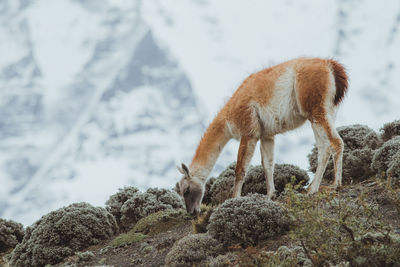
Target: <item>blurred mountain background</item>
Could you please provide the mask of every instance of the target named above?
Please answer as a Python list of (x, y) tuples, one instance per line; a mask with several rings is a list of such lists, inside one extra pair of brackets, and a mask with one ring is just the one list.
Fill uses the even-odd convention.
[[(103, 205), (109, 196), (124, 186), (133, 185), (143, 189), (150, 187), (171, 188), (180, 177), (174, 166), (183, 162), (189, 163), (203, 131), (224, 103), (245, 78), (253, 72), (295, 57), (304, 56), (333, 57), (346, 65), (350, 78), (349, 93), (337, 115), (337, 126), (359, 123), (365, 124), (377, 130), (385, 123), (400, 118), (400, 1), (346, 0), (296, 0), (273, 1), (253, 0), (249, 1), (229, 0), (162, 0), (144, 1), (48, 0), (34, 1), (0, 0), (0, 217), (30, 224), (49, 211), (74, 202), (86, 201), (94, 205)], [(315, 140), (308, 123), (301, 129), (279, 136), (276, 141), (276, 162), (297, 164), (304, 169), (308, 168), (307, 156)], [(233, 141), (225, 148), (213, 172), (219, 171), (235, 159), (238, 144)], [(252, 164), (259, 164), (260, 157), (257, 152)]]

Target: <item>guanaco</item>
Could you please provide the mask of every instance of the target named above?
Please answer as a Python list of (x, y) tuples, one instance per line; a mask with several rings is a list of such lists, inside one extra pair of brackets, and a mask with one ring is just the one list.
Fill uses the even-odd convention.
[(240, 196), (244, 178), (257, 143), (259, 139), (262, 163), (266, 178), (267, 196), (271, 198), (275, 193), (273, 177), (274, 163), (274, 135), (297, 128), (309, 120), (315, 137), (318, 153), (318, 166), (313, 180), (308, 189), (309, 194), (317, 192), (330, 155), (333, 155), (335, 177), (331, 187), (336, 188), (342, 184), (342, 166), (343, 142), (334, 126), (337, 109), (346, 94), (348, 86), (348, 80), (346, 72), (342, 65), (333, 59), (309, 58), (297, 58), (259, 71), (251, 75), (242, 83), (211, 123), (205, 132), (198, 146), (189, 168), (183, 163), (177, 169), (184, 175), (179, 183), (180, 193), (183, 197), (186, 205), (187, 211), (192, 214), (198, 214), (204, 193), (206, 180), (212, 169), (220, 153), (228, 141), (233, 138), (240, 141), (235, 172), (235, 179), (233, 197)]

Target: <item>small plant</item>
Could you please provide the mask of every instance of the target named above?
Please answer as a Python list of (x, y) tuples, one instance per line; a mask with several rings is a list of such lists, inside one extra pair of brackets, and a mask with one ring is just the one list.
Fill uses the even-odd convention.
[(257, 245), (261, 242), (282, 234), (288, 231), (290, 222), (285, 209), (279, 204), (268, 199), (266, 196), (258, 194), (250, 194), (250, 195), (227, 200), (213, 212), (210, 218), (210, 223), (208, 227), (210, 235), (217, 239), (226, 246), (238, 244), (245, 247)]
[(16, 246), (12, 254), (10, 265), (18, 267), (21, 266), (43, 266), (47, 264), (55, 264), (62, 261), (66, 257), (74, 254), (74, 252), (81, 250), (91, 245), (97, 244), (102, 240), (109, 238), (118, 232), (118, 227), (113, 215), (101, 207), (94, 207), (87, 203), (75, 203), (68, 206), (49, 213), (31, 226), (27, 228), (22, 242)]
[(212, 185), (210, 189), (210, 193), (209, 193), (212, 205), (217, 205), (222, 203), (227, 199), (231, 198), (231, 197), (233, 193), (233, 189), (235, 178), (235, 174), (236, 162), (234, 162), (229, 165), (216, 179)]
[(5, 220), (0, 218), (0, 252), (5, 252), (12, 249), (19, 243), (22, 241), (24, 234), (23, 224), (17, 223), (11, 220)]
[(228, 253), (221, 255), (219, 255), (214, 258), (209, 258), (207, 261), (206, 266), (213, 267), (225, 267), (234, 266), (234, 264), (237, 260), (237, 256), (233, 253), (229, 252)]
[(379, 149), (377, 149), (373, 156), (372, 161), (371, 167), (378, 176), (383, 177), (387, 176), (390, 172), (391, 176), (398, 178), (399, 171), (397, 168), (400, 157), (399, 153), (400, 149), (400, 136), (397, 136), (384, 143)]
[(175, 243), (170, 251), (167, 255), (165, 260), (166, 266), (179, 267), (204, 266), (209, 257), (214, 257), (222, 253), (222, 245), (216, 240), (207, 234), (192, 234), (194, 235), (189, 235), (179, 240)]
[(87, 251), (83, 252), (76, 252), (75, 254), (78, 258), (78, 262), (80, 263), (89, 261), (95, 257), (94, 253), (90, 251)]
[[(400, 260), (400, 246), (391, 241), (392, 238), (384, 240), (378, 240), (373, 244), (365, 243), (365, 236), (369, 233), (379, 233), (386, 237), (399, 236), (393, 234), (390, 226), (385, 224), (377, 212), (376, 208), (366, 202), (366, 196), (362, 193), (356, 198), (342, 198), (334, 192), (320, 192), (312, 196), (304, 195), (296, 193), (292, 185), (288, 185), (285, 191), (285, 200), (289, 215), (294, 219), (294, 225), (289, 235), (293, 241), (299, 243), (308, 259), (316, 266), (320, 266), (338, 264), (344, 261), (350, 262), (354, 266), (390, 266)], [(379, 259), (377, 265), (375, 259)]]
[(200, 214), (196, 219), (192, 220), (192, 225), (193, 233), (197, 234), (200, 233), (206, 233), (207, 231), (207, 227), (209, 223), (210, 218), (214, 210), (214, 207), (210, 206), (207, 206), (203, 204), (201, 207)]
[(380, 129), (382, 133), (382, 135), (381, 135), (384, 142), (385, 142), (391, 139), (396, 136), (400, 136), (400, 120), (395, 120), (395, 121), (388, 123), (384, 124), (382, 128)]
[[(284, 191), (286, 184), (291, 182), (294, 177), (293, 182), (297, 184), (302, 184), (303, 186), (308, 183), (309, 179), (307, 172), (294, 165), (288, 164), (275, 164), (274, 171), (274, 182), (277, 193), (279, 194)], [(246, 195), (252, 193), (267, 194), (266, 189), (266, 180), (264, 170), (260, 164), (259, 166), (251, 167), (246, 175), (242, 191), (242, 195)]]
[(183, 208), (182, 198), (174, 191), (164, 189), (150, 188), (145, 193), (137, 192), (123, 204), (121, 208), (121, 227), (123, 230), (127, 230), (131, 228), (134, 224), (142, 218), (152, 213), (163, 210), (172, 209), (178, 209)]
[(122, 216), (121, 212), (121, 208), (125, 202), (136, 194), (136, 193), (140, 191), (135, 187), (123, 187), (125, 188), (120, 188), (117, 193), (111, 196), (110, 197), (106, 202), (106, 208), (110, 213), (114, 215), (118, 224), (119, 226), (121, 222), (121, 216)]
[(283, 267), (302, 266), (313, 266), (311, 262), (304, 253), (302, 248), (297, 246), (293, 247), (281, 246), (275, 251), (267, 251), (264, 249), (253, 247), (248, 247), (247, 249), (239, 251), (237, 259), (235, 263), (240, 266), (259, 266), (272, 267), (279, 266)]
[(181, 209), (177, 210), (171, 209), (167, 209), (153, 213), (139, 220), (134, 226), (132, 230), (135, 232), (139, 232), (148, 235), (153, 235), (170, 230), (174, 227), (183, 223), (190, 220), (191, 218), (186, 212), (185, 210)]
[[(354, 125), (339, 127), (338, 132), (342, 138), (344, 143), (343, 162), (343, 184), (351, 184), (357, 182), (363, 181), (374, 175), (374, 173), (371, 169), (370, 166), (374, 152), (382, 143), (378, 134), (367, 126), (355, 124), (357, 125)], [(310, 170), (315, 173), (318, 165), (318, 151), (315, 145), (311, 152), (308, 156), (310, 165)], [(333, 161), (331, 157), (328, 163), (323, 178), (333, 182), (334, 172)]]
[(121, 247), (135, 243), (140, 241), (144, 239), (146, 236), (145, 234), (134, 232), (136, 231), (132, 230), (126, 233), (122, 233), (111, 241), (111, 246), (114, 247)]
[(212, 177), (208, 179), (205, 186), (205, 190), (203, 198), (202, 203), (207, 205), (210, 204), (211, 204), (212, 200), (211, 189), (213, 185), (216, 180), (216, 178)]

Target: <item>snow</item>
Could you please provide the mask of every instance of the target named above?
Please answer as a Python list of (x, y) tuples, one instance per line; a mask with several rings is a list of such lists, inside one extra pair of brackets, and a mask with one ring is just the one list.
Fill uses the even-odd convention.
[[(106, 1), (102, 2), (52, 0), (32, 1), (23, 6), (11, 0), (0, 4), (0, 126), (0, 216), (30, 224), (49, 211), (74, 202), (85, 201), (101, 206), (120, 187), (131, 185), (144, 189), (152, 186), (172, 188), (180, 176), (174, 167), (181, 162), (189, 163), (205, 127), (246, 77), (253, 72), (295, 57), (304, 56), (333, 57), (346, 65), (350, 76), (349, 93), (337, 115), (337, 126), (359, 123), (365, 124), (377, 130), (385, 123), (400, 118), (400, 83), (397, 76), (400, 70), (400, 3), (394, 0), (382, 2), (375, 1), (295, 0), (272, 1), (254, 0), (247, 1), (231, 0), (208, 1), (202, 0)], [(305, 169), (309, 168), (307, 156), (315, 139), (307, 122), (302, 128), (276, 137), (276, 162), (296, 164)], [(216, 174), (229, 163), (235, 160), (238, 143), (232, 140), (221, 155), (212, 175)], [(256, 152), (251, 164), (260, 164), (260, 154)]]

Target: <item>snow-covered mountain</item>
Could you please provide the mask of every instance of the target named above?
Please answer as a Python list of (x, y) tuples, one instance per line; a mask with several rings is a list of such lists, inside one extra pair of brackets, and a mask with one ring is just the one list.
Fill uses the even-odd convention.
[[(29, 225), (46, 212), (72, 202), (87, 201), (95, 205), (103, 205), (106, 199), (120, 187), (134, 185), (144, 189), (151, 186), (171, 188), (179, 176), (174, 166), (182, 161), (189, 162), (202, 133), (214, 115), (245, 77), (255, 70), (298, 56), (335, 57), (347, 66), (351, 80), (349, 94), (338, 114), (337, 125), (364, 123), (378, 130), (382, 123), (400, 118), (400, 2), (395, 0), (382, 2), (370, 0), (319, 0), (251, 1), (228, 0), (210, 1), (203, 0), (103, 1), (83, 1), (51, 0), (31, 1), (1, 0), (0, 8), (0, 217), (13, 219)], [(312, 132), (307, 125), (293, 133), (284, 134), (277, 139), (276, 156), (278, 162), (295, 163), (307, 169), (307, 155), (313, 143)], [(217, 164), (216, 171), (235, 159), (236, 142), (229, 143)], [(259, 163), (258, 154), (252, 162)]]

